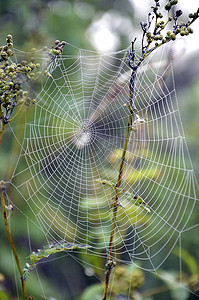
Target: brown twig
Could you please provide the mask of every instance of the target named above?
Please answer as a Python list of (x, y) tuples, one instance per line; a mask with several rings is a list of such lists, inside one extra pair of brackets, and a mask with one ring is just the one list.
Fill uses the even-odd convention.
[(3, 136), (5, 129), (6, 124), (4, 123), (2, 123), (2, 126), (0, 132), (0, 146), (3, 138)]
[(103, 298), (102, 300), (106, 300), (107, 296), (110, 278), (111, 273), (116, 263), (114, 262), (113, 255), (113, 241), (115, 233), (116, 226), (116, 222), (118, 207), (120, 206), (119, 197), (119, 190), (122, 182), (122, 178), (123, 174), (126, 155), (128, 145), (131, 131), (133, 123), (134, 105), (133, 103), (134, 97), (135, 80), (136, 78), (138, 66), (139, 66), (141, 62), (140, 62), (136, 65), (134, 60), (135, 58), (134, 44), (136, 40), (135, 38), (132, 44), (132, 50), (129, 54), (129, 65), (132, 70), (132, 71), (129, 84), (129, 101), (128, 105), (129, 111), (129, 116), (128, 125), (127, 125), (122, 156), (120, 165), (119, 170), (117, 182), (115, 188), (116, 186), (116, 193), (114, 198), (113, 199), (113, 210), (112, 225), (109, 243), (108, 256), (108, 261), (106, 267), (107, 267), (105, 284), (105, 288)]
[(22, 289), (23, 295), (23, 299), (26, 300), (28, 299), (26, 288), (26, 283), (24, 278), (23, 277), (23, 273), (19, 260), (15, 246), (11, 235), (8, 220), (8, 216), (6, 207), (4, 198), (5, 184), (2, 180), (0, 183), (1, 197), (1, 203), (3, 211), (4, 222), (7, 234), (12, 251), (18, 268), (21, 278)]
[(129, 64), (132, 70), (132, 72), (129, 84), (129, 101), (128, 105), (129, 111), (129, 116), (128, 125), (127, 125), (125, 138), (122, 156), (120, 165), (119, 170), (117, 182), (115, 187), (116, 193), (114, 198), (113, 199), (113, 210), (112, 225), (109, 243), (108, 254), (108, 261), (106, 267), (107, 267), (105, 284), (105, 288), (103, 298), (102, 300), (106, 300), (107, 296), (110, 278), (111, 273), (116, 263), (114, 262), (113, 255), (113, 241), (115, 233), (116, 226), (116, 222), (118, 207), (120, 206), (119, 197), (119, 192), (122, 181), (122, 178), (123, 174), (126, 155), (128, 145), (131, 131), (133, 123), (134, 105), (133, 106), (134, 94), (134, 88), (138, 65), (134, 65), (134, 47), (135, 39), (133, 43), (132, 41), (132, 51), (129, 55)]
[(127, 127), (125, 139), (123, 152), (117, 181), (116, 186), (116, 194), (113, 200), (113, 210), (112, 225), (109, 243), (108, 258), (108, 262), (106, 266), (107, 267), (105, 284), (105, 288), (103, 298), (103, 300), (106, 300), (107, 298), (108, 289), (109, 285), (110, 277), (112, 270), (115, 266), (115, 263), (113, 257), (113, 242), (116, 226), (116, 220), (118, 208), (120, 206), (119, 197), (119, 189), (121, 185), (122, 181), (122, 177), (123, 173), (126, 154), (128, 144), (131, 130), (132, 126), (132, 120), (133, 122), (132, 114), (130, 114), (129, 119), (128, 125)]

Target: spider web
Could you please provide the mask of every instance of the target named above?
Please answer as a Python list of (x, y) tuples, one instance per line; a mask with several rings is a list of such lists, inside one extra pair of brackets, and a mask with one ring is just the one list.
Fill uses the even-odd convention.
[[(27, 120), (19, 158), (9, 182), (15, 190), (18, 201), (24, 203), (24, 211), (29, 211), (28, 217), (38, 223), (46, 238), (50, 242), (64, 240), (69, 242), (86, 244), (91, 247), (87, 250), (87, 254), (107, 258), (112, 219), (112, 204), (115, 191), (110, 185), (103, 184), (99, 181), (117, 182), (118, 174), (128, 121), (129, 80), (131, 72), (128, 63), (128, 49), (114, 53), (102, 54), (77, 48), (67, 43), (66, 54), (56, 60), (49, 68), (51, 75), (43, 84), (41, 90), (36, 96), (37, 102), (34, 106), (33, 111)], [(153, 55), (142, 64), (137, 75), (134, 100), (135, 106), (134, 125), (130, 137), (122, 181), (122, 188), (125, 192), (120, 197), (121, 206), (118, 211), (113, 253), (115, 260), (125, 263), (135, 263), (145, 270), (156, 272), (165, 263), (175, 246), (182, 247), (184, 237), (197, 227), (197, 223), (192, 219), (193, 211), (198, 208), (198, 189), (184, 134), (177, 101), (174, 80), (172, 62), (168, 57), (167, 49), (163, 48), (159, 54), (158, 62), (155, 62)], [(146, 202), (146, 207), (137, 206), (126, 194), (139, 195)], [(178, 269), (182, 268), (180, 259)]]

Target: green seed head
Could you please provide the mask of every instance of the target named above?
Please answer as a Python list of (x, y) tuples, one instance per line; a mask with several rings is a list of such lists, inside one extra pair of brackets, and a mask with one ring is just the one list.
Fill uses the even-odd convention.
[(171, 35), (171, 39), (174, 40), (176, 39), (176, 37), (175, 33), (172, 33)]

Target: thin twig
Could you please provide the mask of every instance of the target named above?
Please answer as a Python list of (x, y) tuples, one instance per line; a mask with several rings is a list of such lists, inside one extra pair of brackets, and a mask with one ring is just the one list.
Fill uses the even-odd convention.
[(126, 131), (126, 135), (125, 139), (124, 146), (121, 163), (120, 166), (118, 178), (116, 185), (116, 194), (113, 201), (113, 210), (112, 225), (109, 243), (108, 258), (108, 262), (106, 266), (107, 267), (105, 285), (103, 300), (106, 300), (107, 298), (108, 289), (109, 285), (110, 277), (112, 271), (115, 266), (115, 264), (112, 251), (113, 251), (113, 242), (116, 226), (116, 222), (118, 207), (120, 206), (119, 197), (119, 189), (121, 185), (122, 181), (122, 177), (123, 173), (126, 154), (128, 144), (131, 130), (132, 126), (132, 115), (129, 116), (129, 121), (128, 126)]
[(5, 203), (4, 196), (5, 185), (3, 181), (0, 182), (1, 196), (1, 203), (3, 210), (3, 214), (5, 226), (7, 234), (12, 251), (18, 268), (21, 277), (22, 289), (23, 295), (23, 299), (26, 300), (28, 299), (26, 288), (26, 283), (23, 277), (23, 273), (19, 260), (15, 246), (11, 235), (9, 226), (8, 217), (7, 211)]
[(126, 158), (126, 154), (133, 122), (134, 106), (133, 102), (134, 98), (134, 88), (138, 65), (139, 64), (135, 65), (135, 59), (134, 44), (136, 40), (136, 38), (132, 43), (132, 50), (129, 54), (129, 66), (131, 67), (132, 71), (129, 84), (129, 102), (128, 106), (129, 110), (129, 115), (128, 124), (126, 129), (126, 133), (124, 143), (123, 151), (120, 164), (117, 182), (115, 187), (116, 193), (114, 198), (113, 199), (113, 210), (112, 225), (109, 243), (108, 254), (108, 261), (106, 265), (107, 268), (106, 273), (105, 288), (103, 298), (102, 300), (106, 300), (107, 296), (110, 278), (111, 273), (116, 263), (114, 262), (113, 255), (113, 241), (115, 233), (116, 225), (116, 220), (117, 216), (118, 208), (120, 205), (119, 198), (120, 192), (120, 188), (122, 181), (125, 162)]
[(0, 146), (3, 138), (3, 136), (5, 129), (6, 124), (4, 123), (2, 123), (2, 126), (0, 132)]

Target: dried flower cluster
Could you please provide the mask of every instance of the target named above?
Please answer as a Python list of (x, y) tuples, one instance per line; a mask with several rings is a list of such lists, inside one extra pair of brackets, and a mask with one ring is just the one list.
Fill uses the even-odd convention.
[[(148, 15), (148, 22), (140, 22), (141, 27), (143, 32), (142, 43), (142, 52), (145, 57), (151, 52), (158, 47), (172, 40), (175, 40), (177, 35), (185, 36), (194, 32), (190, 26), (199, 16), (199, 9), (194, 13), (189, 15), (189, 18), (187, 22), (179, 22), (179, 17), (183, 14), (182, 10), (177, 10), (174, 14), (174, 16), (171, 16), (171, 12), (173, 7), (178, 3), (178, 0), (169, 0), (167, 4), (164, 7), (166, 13), (167, 11), (167, 18), (165, 21), (163, 15), (160, 11), (160, 0), (154, 0), (155, 4), (152, 8), (152, 14), (151, 11)], [(168, 24), (172, 24), (172, 29), (165, 32), (165, 30)], [(153, 29), (151, 28), (153, 23), (154, 25)]]
[[(49, 58), (47, 64), (43, 70), (41, 70), (40, 64), (35, 57), (31, 57), (29, 61), (23, 60), (18, 63), (12, 62), (11, 58), (13, 55), (13, 43), (12, 36), (8, 35), (6, 38), (6, 45), (0, 47), (0, 120), (4, 126), (6, 124), (11, 120), (13, 114), (14, 108), (20, 104), (24, 103), (28, 105), (32, 103), (35, 103), (36, 99), (31, 99), (30, 94), (30, 90), (28, 87), (42, 75), (47, 76), (51, 75), (47, 71), (48, 66), (55, 58), (61, 54), (66, 42), (55, 41), (55, 46), (51, 48), (53, 49), (43, 48)], [(25, 88), (25, 83), (27, 84)]]

